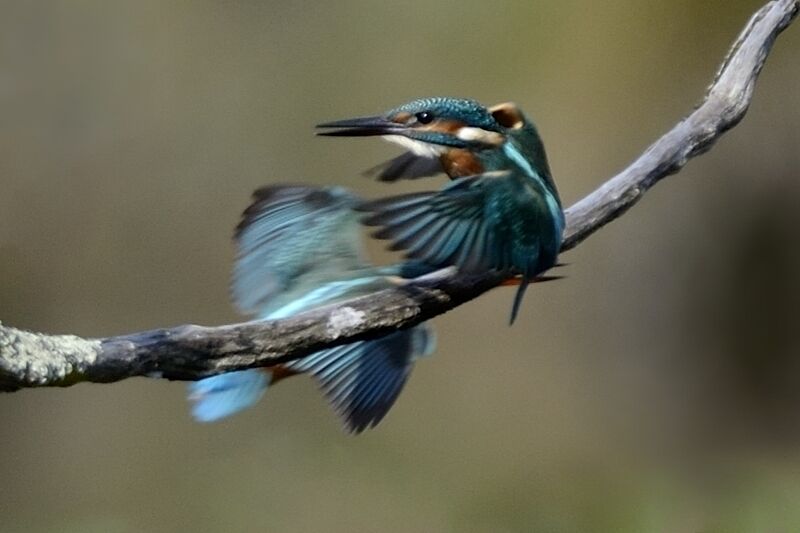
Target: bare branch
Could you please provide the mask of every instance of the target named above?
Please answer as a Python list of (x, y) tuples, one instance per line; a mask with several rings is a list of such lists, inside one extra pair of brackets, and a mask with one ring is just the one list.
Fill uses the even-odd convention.
[(798, 0), (777, 0), (768, 3), (754, 14), (731, 48), (700, 106), (647, 149), (640, 157), (624, 170), (567, 210), (567, 226), (562, 251), (572, 248), (603, 226), (621, 215), (641, 199), (646, 191), (663, 178), (677, 172), (693, 157), (707, 151), (724, 132), (733, 127), (743, 118), (749, 106), (757, 79), (776, 38), (794, 19), (800, 7)]
[[(80, 382), (112, 382), (136, 376), (191, 380), (226, 371), (270, 365), (298, 358), (322, 348), (378, 336), (425, 321), (467, 302), (502, 282), (499, 274), (467, 276), (446, 269), (397, 287), (286, 319), (209, 327), (187, 325), (100, 339), (85, 339), (68, 335), (49, 335), (22, 331), (0, 324), (0, 390), (11, 391), (26, 387), (45, 386), (65, 386)], [(723, 133), (737, 124), (747, 111), (757, 78), (775, 39), (792, 21), (800, 8), (800, 0), (775, 0), (768, 3), (753, 16), (730, 50), (700, 106), (652, 145), (631, 165), (566, 211), (567, 226), (562, 250), (569, 250), (603, 226), (621, 215), (641, 199), (647, 190), (663, 178), (679, 171), (689, 159), (708, 150)]]

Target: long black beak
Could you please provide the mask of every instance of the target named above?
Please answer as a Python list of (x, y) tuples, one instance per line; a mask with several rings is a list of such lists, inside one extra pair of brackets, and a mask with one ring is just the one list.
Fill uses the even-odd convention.
[(316, 128), (328, 128), (337, 129), (334, 131), (318, 132), (317, 135), (326, 136), (345, 136), (349, 137), (360, 136), (375, 136), (396, 134), (400, 134), (407, 129), (404, 125), (393, 122), (381, 116), (372, 116), (370, 117), (364, 117), (348, 119), (318, 124)]

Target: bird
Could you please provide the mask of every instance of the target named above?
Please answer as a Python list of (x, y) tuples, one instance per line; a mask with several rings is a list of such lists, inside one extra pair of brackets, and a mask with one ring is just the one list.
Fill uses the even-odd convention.
[(405, 250), (407, 257), (438, 267), (456, 265), (461, 272), (474, 273), (495, 270), (522, 276), (511, 309), (510, 324), (514, 323), (528, 284), (556, 264), (565, 226), (562, 204), (550, 170), (544, 146), (534, 123), (513, 102), (487, 107), (471, 99), (435, 97), (413, 100), (380, 115), (340, 120), (318, 124), (319, 135), (341, 137), (380, 136), (407, 149), (402, 155), (374, 169), (381, 181), (424, 178), (443, 172), (451, 179), (441, 190), (403, 194), (363, 203), (359, 209), (368, 213), (362, 221), (366, 226), (379, 226), (372, 236), (391, 241), (390, 250)]
[[(317, 187), (302, 185), (270, 185), (257, 190), (236, 228), (234, 238), (237, 250), (231, 285), (232, 299), (241, 312), (262, 320), (278, 319), (394, 286), (403, 280), (432, 272), (432, 268), (417, 260), (376, 267), (365, 259), (358, 212), (353, 209), (363, 201), (346, 189), (337, 186)], [(321, 389), (350, 432), (359, 433), (378, 424), (391, 408), (404, 386), (417, 359), (431, 354), (435, 347), (435, 334), (429, 326), (422, 324), (412, 328), (396, 331), (378, 339), (361, 341), (323, 350), (294, 361), (271, 367), (231, 372), (208, 377), (188, 385), (192, 417), (201, 422), (213, 422), (255, 405), (269, 388), (285, 378), (299, 374), (309, 374), (317, 380)]]

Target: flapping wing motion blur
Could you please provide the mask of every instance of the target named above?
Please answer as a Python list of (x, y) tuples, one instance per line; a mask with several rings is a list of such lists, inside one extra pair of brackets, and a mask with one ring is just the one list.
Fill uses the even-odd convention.
[(336, 279), (342, 277), (342, 273), (367, 267), (362, 248), (357, 216), (352, 210), (359, 200), (343, 188), (337, 187), (318, 188), (303, 186), (276, 185), (262, 188), (254, 193), (254, 201), (245, 211), (236, 230), (237, 257), (232, 280), (232, 294), (234, 302), (243, 312), (265, 316), (296, 296), (304, 284), (311, 284), (320, 279)]

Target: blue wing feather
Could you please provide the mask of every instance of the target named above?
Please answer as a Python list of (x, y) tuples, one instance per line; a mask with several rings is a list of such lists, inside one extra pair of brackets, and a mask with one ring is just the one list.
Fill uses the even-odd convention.
[[(235, 234), (238, 251), (232, 285), (233, 298), (240, 308), (264, 318), (281, 318), (339, 300), (386, 287), (389, 283), (385, 276), (415, 277), (433, 271), (434, 267), (418, 260), (384, 267), (373, 267), (366, 262), (361, 253), (358, 216), (353, 209), (359, 200), (342, 189), (298, 186), (273, 186), (256, 191), (253, 203), (245, 211)], [(403, 388), (416, 357), (429, 354), (432, 349), (432, 333), (424, 325), (369, 341), (363, 341), (318, 352), (284, 366), (293, 373), (309, 373), (317, 379), (333, 407), (343, 418), (347, 428), (356, 433), (375, 425), (386, 415)], [(248, 370), (214, 376), (188, 385), (193, 418), (205, 422), (218, 420), (254, 405), (266, 391), (273, 377), (269, 370)], [(405, 209), (409, 221), (420, 215), (427, 224), (426, 204), (423, 200)]]
[(454, 180), (442, 191), (403, 195), (366, 203), (359, 206), (360, 210), (368, 211), (369, 215), (361, 221), (368, 226), (382, 226), (372, 235), (377, 238), (393, 240), (390, 249), (397, 250), (406, 250), (408, 257), (418, 259), (436, 266), (455, 264), (464, 270), (475, 271), (493, 268), (504, 269), (512, 266), (498, 253), (485, 253), (496, 248), (498, 239), (493, 226), (487, 223), (484, 211), (487, 193), (485, 187), (477, 186), (482, 178), (472, 177)]
[(311, 357), (286, 364), (292, 370), (311, 374), (319, 381), (321, 388), (336, 412), (340, 414), (349, 430), (358, 433), (379, 423), (390, 409), (400, 393), (411, 371), (415, 358), (427, 354), (430, 350), (430, 334), (427, 328), (419, 326), (410, 330), (399, 331), (375, 340), (358, 342), (320, 352)]
[(232, 283), (233, 301), (245, 312), (264, 316), (306, 293), (326, 280), (346, 280), (347, 272), (368, 267), (363, 256), (356, 214), (352, 210), (359, 200), (345, 190), (337, 187), (321, 188), (282, 185), (266, 187), (255, 192), (253, 202), (245, 211), (235, 234), (238, 251)]
[(517, 313), (528, 282), (541, 272), (552, 266), (560, 248), (563, 218), (558, 201), (539, 181), (504, 171), (456, 179), (441, 191), (406, 194), (361, 204), (358, 209), (370, 213), (361, 221), (367, 226), (379, 226), (373, 237), (391, 240), (390, 250), (405, 250), (408, 257), (423, 261), (437, 267), (455, 265), (464, 272), (482, 272), (488, 270), (515, 272), (523, 275), (523, 282), (517, 292), (512, 311), (512, 322)]

